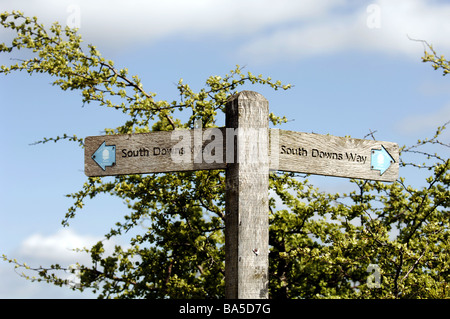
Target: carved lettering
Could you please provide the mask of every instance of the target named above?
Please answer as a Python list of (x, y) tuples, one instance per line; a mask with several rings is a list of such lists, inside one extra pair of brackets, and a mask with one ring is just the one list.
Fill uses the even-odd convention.
[(363, 156), (355, 153), (345, 153), (348, 161), (359, 162), (365, 163), (367, 158), (367, 156)]
[(322, 151), (317, 149), (312, 149), (312, 157), (316, 157), (328, 159), (341, 160), (343, 159), (343, 155), (341, 153), (331, 152)]
[(132, 150), (122, 149), (122, 157), (126, 158), (127, 157), (134, 157), (145, 156), (149, 156), (150, 153), (148, 149), (144, 148), (141, 148), (137, 150)]
[(317, 148), (313, 148), (308, 150), (303, 147), (295, 147), (291, 146), (281, 145), (280, 150), (280, 154), (284, 155), (288, 155), (301, 156), (305, 157), (309, 156), (316, 159), (320, 159), (339, 160), (337, 161), (346, 160), (352, 162), (365, 164), (368, 157), (355, 153), (348, 152), (344, 153), (334, 152), (323, 150)]
[(122, 154), (122, 158), (141, 157), (148, 157), (151, 155), (155, 156), (162, 155), (169, 155), (173, 152), (175, 152), (182, 155), (185, 152), (183, 148), (169, 148), (153, 147), (153, 152), (151, 153), (149, 149), (142, 147), (142, 148), (135, 150), (121, 149)]
[(281, 148), (281, 154), (289, 154), (301, 156), (307, 156), (308, 154), (307, 150), (306, 149), (301, 147), (295, 148), (291, 148), (284, 145), (282, 145)]

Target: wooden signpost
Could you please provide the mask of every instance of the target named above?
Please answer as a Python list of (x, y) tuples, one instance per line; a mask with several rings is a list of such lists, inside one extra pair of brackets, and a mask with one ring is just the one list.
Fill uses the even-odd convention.
[[(199, 140), (208, 137), (213, 130), (195, 130), (163, 131), (139, 134), (121, 135), (91, 136), (85, 138), (85, 175), (90, 176), (105, 176), (150, 173), (159, 173), (179, 171), (205, 170), (212, 169), (226, 169), (225, 159), (210, 162), (203, 161), (203, 155), (207, 141)], [(105, 147), (110, 147), (110, 151), (105, 151)], [(224, 129), (216, 129), (218, 133)]]
[(270, 148), (277, 151), (277, 155), (271, 154), (271, 169), (320, 175), (393, 182), (398, 178), (399, 148), (397, 143), (370, 140), (349, 138), (281, 130), (271, 130), (271, 142), (278, 144)]
[(399, 164), (399, 149), (397, 143), (357, 139), (273, 129), (269, 129), (269, 110), (268, 101), (258, 93), (250, 91), (243, 91), (230, 98), (226, 106), (226, 128), (220, 128), (165, 131), (139, 134), (94, 136), (85, 138), (85, 172), (87, 176), (104, 176), (132, 174), (219, 169), (226, 169), (225, 246), (225, 297), (231, 299), (253, 299), (268, 298), (268, 262), (269, 247), (268, 202), (269, 170), (276, 170), (350, 178), (385, 181), (394, 181), (398, 178)]

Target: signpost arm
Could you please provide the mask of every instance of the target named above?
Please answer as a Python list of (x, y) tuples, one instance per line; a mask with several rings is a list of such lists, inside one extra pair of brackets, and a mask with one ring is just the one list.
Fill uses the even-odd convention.
[(231, 299), (263, 299), (268, 298), (268, 266), (269, 228), (268, 221), (269, 153), (268, 102), (261, 94), (250, 91), (243, 91), (230, 98), (226, 105), (226, 138), (227, 142), (226, 195), (225, 242), (225, 297)]

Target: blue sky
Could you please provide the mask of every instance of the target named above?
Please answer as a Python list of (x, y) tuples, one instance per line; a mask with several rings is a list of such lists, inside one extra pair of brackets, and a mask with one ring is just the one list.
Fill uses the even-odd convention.
[[(294, 88), (287, 91), (275, 91), (259, 86), (245, 87), (263, 94), (269, 101), (270, 111), (290, 119), (281, 129), (361, 138), (373, 130), (377, 139), (409, 145), (420, 139), (432, 136), (436, 127), (450, 120), (450, 81), (428, 65), (421, 62), (424, 46), (407, 38), (422, 39), (432, 43), (438, 52), (450, 56), (450, 3), (445, 1), (405, 0), (390, 1), (320, 0), (295, 1), (237, 0), (110, 1), (0, 0), (0, 11), (22, 10), (28, 16), (36, 16), (48, 26), (53, 22), (79, 26), (84, 42), (96, 45), (105, 58), (113, 60), (117, 67), (128, 67), (130, 75), (139, 75), (146, 90), (157, 93), (157, 98), (172, 101), (178, 97), (175, 84), (181, 78), (193, 88), (199, 90), (209, 75), (225, 75), (237, 64), (246, 66), (245, 70), (293, 84)], [(28, 145), (40, 139), (68, 133), (79, 136), (100, 135), (103, 129), (119, 126), (124, 119), (120, 112), (104, 109), (93, 103), (82, 107), (80, 92), (64, 92), (50, 85), (53, 80), (49, 76), (20, 73), (0, 77), (0, 143), (0, 252), (34, 266), (56, 263), (68, 265), (76, 261), (87, 262), (86, 256), (72, 253), (69, 248), (88, 246), (100, 239), (127, 210), (122, 202), (114, 198), (102, 197), (90, 201), (66, 229), (60, 224), (71, 201), (63, 195), (77, 191), (85, 181), (83, 151), (74, 143), (64, 142), (32, 146)], [(0, 262), (0, 298), (90, 298), (91, 294), (82, 295), (46, 284), (30, 283), (15, 274), (11, 265)], [(311, 177), (318, 185), (329, 190), (349, 190), (353, 187), (346, 179)], [(420, 183), (420, 179), (406, 169), (399, 172), (412, 183)], [(12, 63), (9, 59), (16, 56), (0, 55), (0, 65)], [(10, 39), (10, 34), (0, 29), (0, 42)], [(449, 143), (448, 132), (442, 139)], [(118, 239), (117, 243), (126, 245), (126, 241)]]

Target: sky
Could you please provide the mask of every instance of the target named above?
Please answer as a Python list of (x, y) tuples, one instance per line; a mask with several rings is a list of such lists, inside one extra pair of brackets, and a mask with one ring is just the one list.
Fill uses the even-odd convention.
[[(181, 78), (195, 90), (200, 90), (210, 75), (225, 75), (238, 64), (254, 74), (260, 74), (295, 86), (287, 91), (276, 91), (260, 86), (246, 86), (245, 89), (257, 91), (268, 99), (270, 111), (290, 119), (280, 129), (362, 138), (373, 131), (376, 140), (396, 142), (401, 146), (414, 144), (417, 140), (432, 137), (437, 127), (450, 119), (450, 81), (421, 60), (424, 50), (424, 43), (412, 40), (427, 40), (439, 53), (450, 57), (450, 2), (430, 0), (379, 0), (367, 1), (345, 0), (189, 0), (142, 1), (94, 0), (85, 1), (45, 0), (0, 0), (0, 11), (22, 10), (27, 16), (36, 16), (47, 26), (56, 21), (79, 29), (85, 44), (94, 44), (106, 59), (114, 60), (115, 66), (128, 68), (130, 75), (139, 75), (146, 91), (157, 92), (156, 99), (174, 100), (178, 98), (176, 83)], [(89, 255), (72, 252), (76, 248), (88, 247), (100, 240), (127, 211), (121, 200), (104, 196), (90, 200), (68, 227), (62, 227), (61, 222), (72, 201), (64, 195), (78, 191), (87, 179), (84, 173), (84, 152), (75, 143), (65, 142), (29, 145), (45, 137), (52, 137), (66, 133), (82, 137), (102, 134), (102, 130), (119, 126), (125, 119), (120, 112), (103, 108), (93, 103), (83, 106), (80, 91), (65, 92), (50, 84), (55, 79), (38, 74), (31, 76), (23, 72), (0, 77), (0, 253), (35, 267), (57, 263), (68, 266), (76, 262), (89, 263)], [(43, 283), (32, 283), (15, 274), (13, 265), (0, 261), (0, 298), (95, 298), (91, 292), (81, 293)], [(347, 191), (353, 188), (347, 179), (327, 177), (310, 177), (318, 186), (330, 191)], [(400, 175), (419, 185), (421, 180), (413, 171), (400, 168)], [(0, 65), (10, 65), (22, 52), (15, 56), (0, 54)], [(11, 39), (11, 34), (0, 28), (0, 43)], [(127, 245), (126, 239), (119, 238), (107, 244), (107, 250), (116, 244)], [(441, 138), (447, 144), (450, 140), (448, 132)]]

